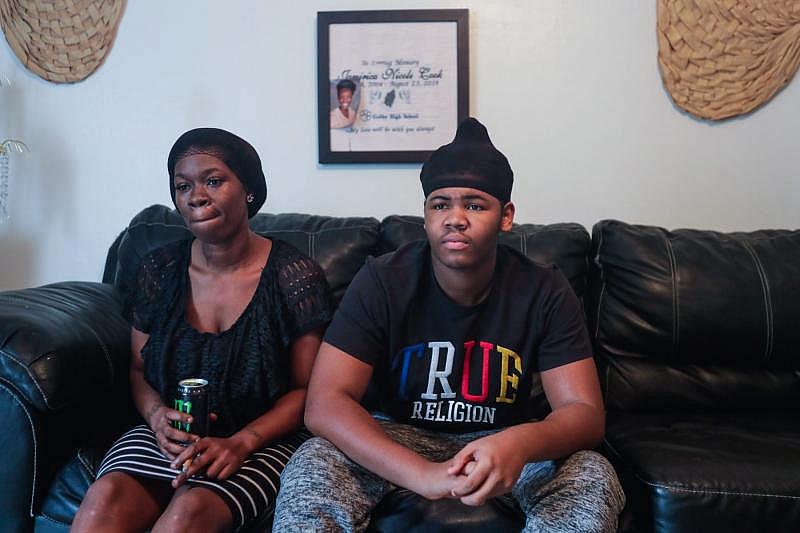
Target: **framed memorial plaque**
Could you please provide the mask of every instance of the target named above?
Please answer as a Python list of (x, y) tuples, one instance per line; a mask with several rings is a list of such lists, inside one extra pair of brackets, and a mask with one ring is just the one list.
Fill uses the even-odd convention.
[(319, 161), (325, 163), (422, 162), (436, 148), (451, 141), (459, 122), (468, 116), (468, 11), (464, 9), (432, 10), (343, 11), (318, 13), (318, 111)]

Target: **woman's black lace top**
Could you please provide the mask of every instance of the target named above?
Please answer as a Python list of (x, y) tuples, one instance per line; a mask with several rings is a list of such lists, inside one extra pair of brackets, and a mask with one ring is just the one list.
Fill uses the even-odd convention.
[(128, 295), (125, 312), (133, 327), (150, 335), (142, 351), (145, 379), (160, 395), (165, 404), (171, 407), (178, 381), (187, 378), (208, 379), (211, 393), (211, 411), (218, 414), (218, 421), (211, 426), (212, 435), (228, 436), (267, 411), (279, 397), (288, 391), (290, 383), (290, 344), (298, 337), (329, 322), (332, 315), (330, 292), (323, 271), (317, 264), (290, 245), (272, 238), (272, 248), (253, 297), (241, 315), (229, 329), (217, 334), (197, 331), (186, 320), (186, 300), (189, 287), (188, 270), (192, 240), (177, 241), (157, 249), (144, 258), (138, 270), (136, 286)]

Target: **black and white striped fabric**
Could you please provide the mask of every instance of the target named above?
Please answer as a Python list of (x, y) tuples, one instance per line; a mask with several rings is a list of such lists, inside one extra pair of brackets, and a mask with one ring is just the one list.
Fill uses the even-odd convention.
[[(311, 436), (307, 431), (299, 431), (252, 454), (246, 459), (240, 470), (226, 480), (211, 480), (200, 477), (193, 477), (186, 482), (190, 485), (201, 486), (210, 489), (220, 496), (230, 508), (236, 529), (263, 514), (273, 512), (282, 470), (300, 444)], [(178, 472), (170, 467), (170, 462), (158, 447), (154, 433), (147, 425), (139, 425), (130, 430), (117, 440), (105, 456), (98, 471), (98, 477), (110, 472), (119, 471), (135, 476), (162, 479), (166, 481), (174, 480)]]

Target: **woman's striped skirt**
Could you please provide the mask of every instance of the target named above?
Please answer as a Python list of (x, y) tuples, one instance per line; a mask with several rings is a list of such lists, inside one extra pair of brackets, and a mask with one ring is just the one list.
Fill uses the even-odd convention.
[[(188, 485), (207, 487), (221, 497), (232, 512), (235, 529), (266, 513), (273, 513), (281, 472), (293, 453), (310, 435), (307, 431), (301, 430), (250, 455), (236, 473), (224, 480), (212, 480), (197, 476), (187, 480)], [(105, 456), (98, 471), (98, 478), (107, 473), (116, 471), (128, 473), (129, 475), (160, 479), (171, 482), (179, 472), (171, 467), (171, 461), (162, 453), (157, 444), (154, 433), (147, 425), (139, 425), (130, 430), (117, 440)]]

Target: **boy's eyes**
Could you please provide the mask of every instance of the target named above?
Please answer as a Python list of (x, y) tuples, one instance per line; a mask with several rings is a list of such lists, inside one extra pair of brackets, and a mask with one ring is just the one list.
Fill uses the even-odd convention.
[[(476, 211), (481, 211), (485, 209), (484, 206), (478, 203), (469, 203), (465, 205), (465, 210)], [(435, 203), (430, 206), (430, 209), (436, 211), (445, 209), (449, 206), (445, 203)]]

